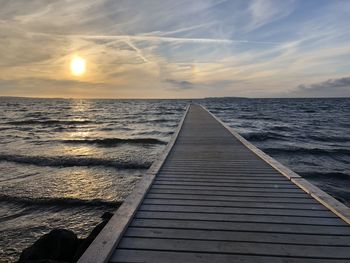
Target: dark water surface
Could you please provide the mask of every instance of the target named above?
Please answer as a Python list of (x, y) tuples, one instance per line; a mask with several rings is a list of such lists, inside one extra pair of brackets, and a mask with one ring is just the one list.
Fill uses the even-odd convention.
[[(20, 251), (34, 241), (38, 237), (54, 228), (70, 228), (82, 237), (87, 235), (105, 211), (112, 211), (118, 206), (162, 150), (171, 137), (189, 100), (80, 100), (0, 98), (0, 262), (11, 262), (16, 260)], [(349, 206), (350, 203), (350, 99), (208, 99), (195, 102), (201, 103), (254, 144)]]

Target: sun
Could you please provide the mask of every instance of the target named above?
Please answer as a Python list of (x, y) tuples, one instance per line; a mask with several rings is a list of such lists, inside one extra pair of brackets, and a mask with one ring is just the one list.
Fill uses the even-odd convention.
[(77, 56), (73, 58), (70, 63), (70, 68), (72, 75), (77, 76), (81, 76), (85, 73), (86, 69), (86, 60), (81, 57)]

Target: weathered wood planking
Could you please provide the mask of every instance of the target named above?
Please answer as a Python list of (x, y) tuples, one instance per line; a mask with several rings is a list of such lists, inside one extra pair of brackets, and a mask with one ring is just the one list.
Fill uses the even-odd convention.
[(187, 115), (189, 109), (189, 105), (186, 109), (185, 113), (180, 122), (177, 129), (172, 138), (156, 162), (154, 162), (132, 192), (118, 209), (108, 223), (102, 230), (82, 256), (78, 261), (80, 263), (90, 263), (107, 262), (113, 253), (115, 248), (122, 237), (127, 227), (130, 223), (134, 215), (149, 189), (153, 181), (173, 147), (177, 139), (184, 121)]
[[(172, 142), (151, 172), (153, 177), (136, 189), (137, 198), (126, 203), (124, 210), (128, 211), (127, 215), (118, 212), (90, 247), (79, 262), (210, 262), (350, 262), (350, 213), (348, 208), (256, 148), (202, 107), (198, 105), (191, 105)], [(109, 246), (100, 245), (105, 241)], [(108, 233), (117, 228), (117, 232)]]

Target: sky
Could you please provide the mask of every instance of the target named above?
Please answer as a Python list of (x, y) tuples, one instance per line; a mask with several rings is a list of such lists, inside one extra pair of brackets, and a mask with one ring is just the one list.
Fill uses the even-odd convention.
[[(62, 97), (71, 98), (194, 98), (227, 96), (246, 97), (350, 97), (350, 0), (195, 0), (0, 0), (0, 96)], [(78, 77), (70, 71), (71, 60), (77, 56), (86, 60), (86, 72)]]

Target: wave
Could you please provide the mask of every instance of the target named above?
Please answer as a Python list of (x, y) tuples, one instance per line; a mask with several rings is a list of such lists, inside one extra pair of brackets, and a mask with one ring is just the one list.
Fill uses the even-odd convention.
[(6, 195), (0, 195), (0, 202), (16, 203), (17, 204), (24, 205), (29, 206), (27, 205), (50, 206), (56, 206), (75, 207), (79, 206), (100, 207), (109, 207), (116, 208), (120, 206), (122, 202), (114, 201), (110, 201), (99, 199), (86, 200), (74, 198), (38, 198), (22, 197), (18, 197)]
[[(289, 131), (292, 129), (291, 128), (283, 126), (274, 126), (276, 127), (271, 127), (270, 129), (277, 132), (270, 132), (272, 131), (264, 132), (257, 132), (241, 133), (242, 136), (246, 139), (252, 141), (263, 141), (271, 139), (276, 139), (281, 140), (282, 138), (286, 139), (289, 137), (284, 134), (279, 132)], [(328, 136), (308, 135), (303, 138), (308, 139), (310, 139), (315, 141), (328, 142), (334, 143), (337, 142), (341, 142), (345, 143), (350, 141), (350, 137), (340, 136)], [(302, 138), (301, 135), (300, 138)]]
[(317, 111), (313, 109), (305, 109), (304, 112), (307, 113), (314, 113)]
[(276, 121), (280, 119), (277, 118), (265, 116), (253, 115), (240, 115), (239, 118), (245, 120), (255, 120), (262, 121), (260, 120), (269, 121)]
[(34, 156), (18, 155), (4, 154), (0, 154), (0, 161), (5, 161), (18, 163), (25, 164), (29, 164), (38, 166), (61, 167), (87, 166), (101, 166), (117, 168), (122, 169), (148, 169), (152, 163), (146, 162), (142, 163), (132, 162), (126, 162), (115, 160), (97, 158), (87, 157), (79, 157), (57, 156), (50, 157), (46, 156)]
[(210, 111), (214, 113), (215, 112), (213, 111), (218, 112), (225, 110), (232, 110), (232, 108), (222, 107), (210, 107)]
[(173, 115), (179, 115), (179, 113), (175, 111), (177, 110), (171, 111), (168, 110), (170, 109), (161, 109), (157, 110), (150, 111), (147, 113), (151, 116), (157, 116), (162, 115), (160, 116)]
[(6, 122), (6, 124), (13, 125), (52, 125), (59, 124), (66, 125), (85, 124), (93, 123), (92, 121), (86, 120), (44, 120), (28, 119), (30, 120), (14, 121)]
[(246, 139), (250, 141), (265, 141), (271, 139), (279, 139), (279, 140), (283, 138), (284, 136), (280, 134), (271, 132), (252, 132), (250, 133), (242, 133), (242, 136)]
[(168, 124), (163, 125), (170, 128), (174, 128), (178, 127), (178, 123), (170, 123)]
[(64, 140), (59, 141), (64, 143), (71, 144), (94, 144), (103, 146), (108, 147), (110, 147), (121, 144), (161, 144), (163, 145), (167, 143), (163, 141), (158, 139), (152, 138), (124, 138), (126, 139), (118, 138), (105, 138), (101, 139), (85, 139), (65, 140)]
[(133, 123), (143, 124), (144, 123), (164, 123), (175, 122), (178, 120), (174, 119), (161, 118), (159, 119), (139, 119), (134, 121)]
[(157, 136), (166, 136), (174, 134), (174, 131), (160, 131), (155, 130), (151, 131), (147, 131), (139, 132), (135, 133), (135, 135), (140, 136), (150, 135)]
[(342, 143), (346, 142), (350, 142), (350, 137), (338, 136), (325, 136), (309, 135), (308, 137), (313, 140), (317, 141), (328, 142), (332, 142), (332, 143), (336, 142), (340, 142)]
[(103, 131), (109, 131), (120, 130), (129, 131), (133, 131), (134, 129), (127, 127), (117, 126), (119, 127), (103, 127), (98, 130)]
[(307, 178), (325, 178), (330, 179), (345, 180), (349, 180), (350, 178), (350, 174), (348, 174), (341, 172), (299, 172), (300, 175)]
[(302, 154), (323, 155), (330, 155), (334, 154), (339, 155), (350, 155), (350, 149), (341, 149), (337, 148), (331, 149), (311, 148), (291, 147), (287, 147), (285, 148), (262, 148), (264, 149), (261, 149), (269, 154)]
[(278, 131), (291, 131), (292, 129), (291, 127), (285, 126), (274, 126), (270, 128), (271, 130)]
[(18, 176), (7, 178), (0, 180), (0, 183), (11, 181), (15, 180), (22, 179), (38, 175), (40, 173), (28, 173), (30, 174), (26, 174)]

